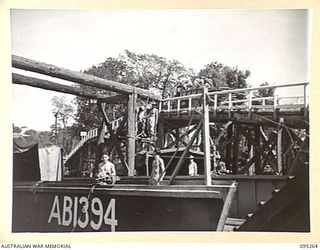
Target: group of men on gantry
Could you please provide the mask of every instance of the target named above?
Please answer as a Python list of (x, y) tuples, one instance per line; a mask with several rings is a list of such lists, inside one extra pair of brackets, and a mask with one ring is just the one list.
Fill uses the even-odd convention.
[(149, 138), (155, 141), (156, 139), (156, 129), (158, 122), (159, 116), (159, 112), (154, 101), (151, 103), (145, 106), (140, 106), (137, 113), (137, 129), (136, 127), (137, 132), (137, 136), (140, 138)]

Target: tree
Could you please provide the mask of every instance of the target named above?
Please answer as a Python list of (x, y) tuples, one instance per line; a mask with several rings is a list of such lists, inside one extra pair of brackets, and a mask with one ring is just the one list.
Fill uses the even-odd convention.
[[(169, 60), (163, 57), (152, 54), (142, 54), (134, 53), (126, 50), (115, 58), (109, 57), (103, 62), (93, 66), (83, 72), (87, 74), (138, 87), (151, 90), (160, 94), (165, 98), (174, 96), (178, 86), (182, 86), (187, 89), (200, 87), (204, 86), (213, 87), (217, 89), (230, 88), (243, 88), (248, 86), (246, 80), (250, 75), (250, 71), (246, 70), (245, 71), (239, 70), (237, 66), (232, 68), (216, 61), (208, 64), (196, 74), (193, 69), (188, 68), (176, 60)], [(102, 118), (98, 111), (96, 103), (86, 98), (76, 96), (75, 101), (76, 108), (75, 117), (76, 122), (72, 129), (72, 134), (76, 135), (83, 130), (89, 131), (91, 129), (99, 127), (102, 121)], [(115, 119), (123, 115), (126, 111), (126, 103), (119, 104), (106, 105), (106, 113), (110, 120)], [(76, 85), (77, 87), (106, 95), (112, 95), (112, 92), (82, 85)], [(142, 103), (137, 99), (138, 105)]]
[(61, 96), (61, 97), (54, 96), (52, 99), (52, 104), (53, 108), (52, 113), (55, 115), (57, 115), (57, 121), (59, 124), (59, 126), (66, 127), (69, 125), (70, 125), (70, 121), (73, 117), (74, 110), (71, 104), (68, 104), (65, 96)]
[(13, 123), (13, 133), (20, 133), (22, 131), (21, 128), (20, 129), (17, 125), (16, 127)]
[(125, 83), (140, 87), (142, 88), (151, 89), (161, 94), (163, 98), (171, 97), (175, 91), (177, 86), (185, 84), (191, 81), (194, 76), (194, 73), (192, 69), (188, 69), (182, 64), (176, 60), (169, 60), (163, 57), (158, 56), (153, 54), (138, 54), (126, 51), (118, 57), (127, 64), (127, 74), (130, 78), (127, 78)]
[(204, 85), (207, 83), (213, 87), (217, 89), (226, 88), (244, 88), (248, 87), (246, 80), (250, 75), (250, 71), (248, 70), (243, 71), (238, 69), (238, 67), (232, 68), (228, 66), (225, 66), (221, 63), (216, 61), (206, 65), (203, 69), (201, 69), (196, 79), (201, 79), (200, 84)]
[[(274, 92), (274, 88), (265, 88), (267, 89), (262, 89), (258, 90), (258, 95), (261, 97), (268, 97), (273, 96)], [(260, 86), (270, 86), (268, 82), (265, 82), (259, 85)]]
[[(151, 54), (138, 54), (126, 50), (116, 58), (107, 58), (104, 62), (94, 66), (84, 71), (84, 73), (126, 84), (146, 89), (149, 89), (162, 95), (163, 98), (173, 96), (176, 86), (190, 82), (195, 75), (193, 71), (184, 67), (181, 63), (176, 60), (167, 60), (166, 58)], [(75, 97), (75, 103), (77, 107), (75, 116), (76, 124), (73, 128), (74, 134), (79, 133), (82, 129), (89, 130), (98, 127), (102, 120), (101, 116), (98, 113), (97, 105), (91, 100), (81, 97)], [(115, 119), (125, 114), (126, 104), (114, 104), (112, 105), (107, 105), (106, 112), (110, 120)], [(77, 87), (87, 90), (107, 95), (111, 95), (115, 93), (109, 91), (101, 90), (96, 89), (96, 88), (80, 85)]]
[(72, 119), (74, 116), (74, 110), (72, 105), (68, 103), (64, 95), (60, 97), (54, 96), (52, 99), (52, 107), (53, 105), (52, 113), (55, 117), (55, 124), (51, 125), (51, 131), (54, 132), (56, 145), (57, 145), (63, 148), (65, 153), (67, 154), (71, 149), (72, 144), (71, 146), (72, 131), (70, 128), (71, 123)]
[(13, 136), (14, 138), (22, 140), (29, 144), (38, 143), (40, 147), (49, 146), (53, 145), (53, 136), (52, 132), (48, 131), (37, 131), (33, 129), (29, 129), (25, 126), (20, 127), (13, 125)]

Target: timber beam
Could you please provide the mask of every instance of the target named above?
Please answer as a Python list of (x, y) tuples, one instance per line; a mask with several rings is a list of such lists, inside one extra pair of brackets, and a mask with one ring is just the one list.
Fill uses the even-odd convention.
[(149, 90), (136, 87), (108, 80), (94, 76), (66, 69), (52, 65), (18, 56), (12, 54), (12, 67), (20, 69), (34, 72), (58, 78), (78, 83), (84, 85), (90, 86), (115, 92), (119, 93), (128, 94), (136, 93), (145, 98), (149, 98), (157, 100), (161, 100), (161, 96), (150, 91)]
[(115, 94), (115, 95), (103, 97), (102, 96), (97, 98), (101, 103), (112, 104), (122, 103), (128, 100), (128, 95), (124, 94)]
[(127, 114), (127, 149), (128, 169), (128, 176), (134, 176), (135, 160), (136, 150), (135, 129), (136, 121), (135, 114), (135, 110), (136, 94), (133, 94), (129, 95)]
[(171, 176), (169, 181), (169, 185), (173, 184), (174, 180), (183, 164), (187, 155), (189, 152), (194, 141), (198, 135), (203, 123), (203, 120), (200, 120), (202, 121), (198, 124), (196, 129), (192, 137), (188, 143), (188, 145), (181, 156)]
[(239, 129), (239, 124), (235, 123), (234, 123), (233, 127), (232, 148), (232, 172), (233, 174), (237, 174), (238, 172), (238, 168), (239, 168), (238, 164), (239, 158), (239, 150), (240, 152), (239, 143), (239, 136), (240, 138)]
[(87, 98), (94, 99), (99, 99), (103, 102), (110, 104), (118, 103), (124, 100), (127, 100), (127, 95), (123, 94), (113, 95), (115, 96), (110, 96), (103, 94), (95, 93), (91, 91), (85, 90), (83, 90), (79, 88), (58, 83), (42, 79), (21, 75), (16, 73), (12, 73), (12, 83), (15, 84), (22, 85), (26, 85), (39, 88), (58, 92), (68, 94), (70, 94)]
[[(271, 135), (269, 138), (259, 150), (261, 152), (258, 154), (254, 154), (254, 156), (247, 162), (245, 166), (240, 169), (239, 170), (239, 174), (244, 174), (251, 166), (253, 164), (257, 162), (257, 160), (263, 158), (264, 165), (263, 163), (262, 166), (265, 166), (267, 162), (268, 158), (274, 147), (276, 143), (276, 134), (271, 134)], [(251, 143), (254, 142), (253, 147), (258, 147), (257, 143), (253, 140), (250, 139), (250, 134), (243, 130), (242, 131), (243, 133)], [(262, 169), (264, 168), (260, 167), (261, 172), (264, 170)]]
[(120, 143), (120, 142), (113, 130), (110, 122), (105, 111), (105, 103), (99, 103), (98, 107), (103, 116), (103, 120), (105, 124), (106, 125), (111, 138), (112, 142), (116, 149), (118, 155), (120, 159), (122, 164), (127, 168), (128, 172), (129, 173), (130, 173), (130, 169), (127, 162), (126, 162), (121, 150)]
[[(231, 118), (229, 118), (227, 113), (222, 111), (216, 111), (216, 116), (213, 115), (213, 111), (210, 110), (210, 122), (221, 123), (226, 123), (230, 121), (236, 122), (240, 124), (245, 124), (249, 126), (267, 126), (277, 128), (278, 124), (278, 120), (273, 120), (273, 112), (264, 112), (259, 113), (259, 116), (255, 116), (255, 113), (252, 112), (252, 117), (253, 118), (249, 119), (247, 113), (239, 111), (234, 111)], [(308, 120), (306, 121), (301, 110), (280, 110), (278, 115), (285, 119), (285, 125), (292, 128), (297, 129), (308, 129)], [(174, 111), (167, 112), (161, 111), (160, 116), (165, 122), (170, 123), (170, 127), (184, 127), (189, 122), (190, 118), (187, 112), (185, 113), (181, 113), (180, 116), (176, 116), (176, 112)], [(195, 115), (193, 123), (194, 125), (202, 119), (202, 115)]]
[[(254, 149), (254, 155), (256, 156), (255, 167), (255, 171), (257, 175), (262, 174), (261, 163), (261, 155), (263, 154), (264, 150), (261, 149), (261, 141), (260, 132), (260, 128), (259, 126), (255, 126), (253, 130), (254, 130), (254, 137), (256, 144), (255, 142)], [(269, 147), (269, 145), (266, 145), (264, 146)]]

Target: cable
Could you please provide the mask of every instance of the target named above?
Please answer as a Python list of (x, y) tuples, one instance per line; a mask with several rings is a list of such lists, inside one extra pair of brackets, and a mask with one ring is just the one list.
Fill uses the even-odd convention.
[(39, 184), (43, 183), (43, 181), (39, 181), (35, 184), (34, 184), (32, 188), (33, 192), (34, 200), (36, 204), (37, 202), (37, 189), (39, 185)]
[[(80, 215), (78, 216), (76, 225), (72, 228), (71, 232), (75, 232), (74, 231), (76, 228), (78, 224), (78, 222), (79, 220), (86, 211), (84, 211), (85, 205), (85, 203), (80, 210)], [(90, 189), (88, 194), (87, 199), (89, 202), (90, 197), (94, 190), (97, 184), (96, 182)]]

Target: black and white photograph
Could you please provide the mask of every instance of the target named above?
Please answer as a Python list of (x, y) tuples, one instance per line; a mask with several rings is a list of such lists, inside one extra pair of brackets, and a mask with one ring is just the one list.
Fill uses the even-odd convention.
[(16, 235), (23, 233), (89, 233), (94, 235), (99, 232), (213, 232), (212, 237), (218, 232), (234, 237), (243, 232), (311, 233), (310, 184), (309, 145), (310, 141), (309, 118), (312, 27), (312, 10), (306, 8), (256, 9), (39, 9), (11, 8), (10, 12), (11, 70), (12, 109), (11, 120), (12, 153), (11, 234)]

